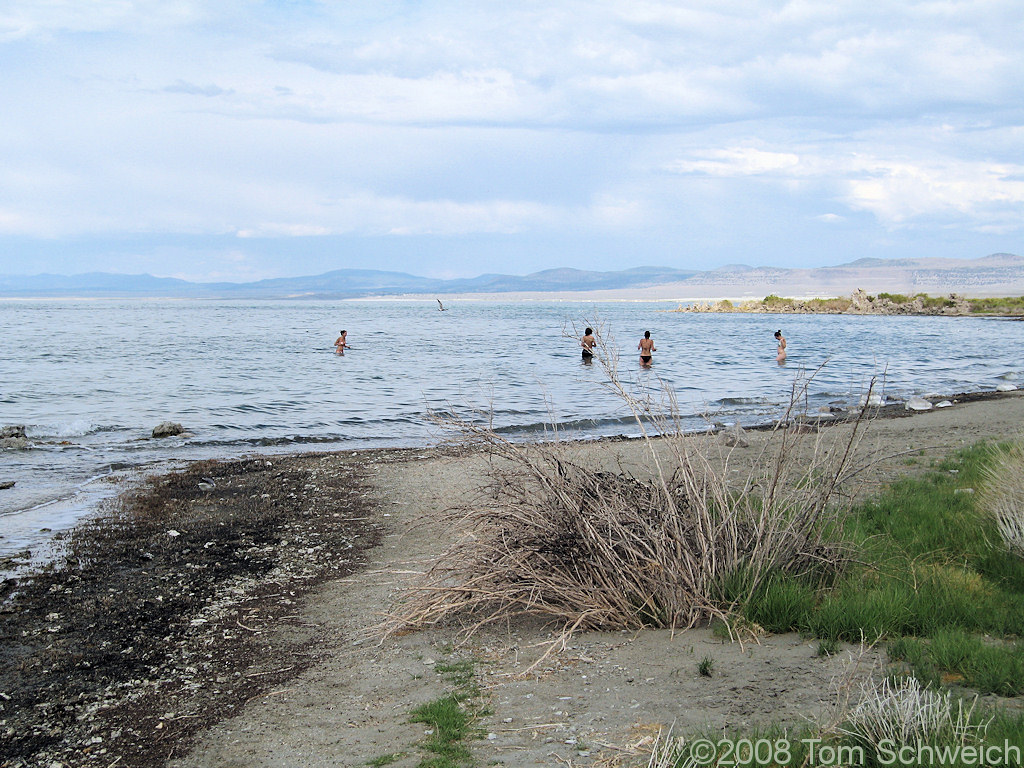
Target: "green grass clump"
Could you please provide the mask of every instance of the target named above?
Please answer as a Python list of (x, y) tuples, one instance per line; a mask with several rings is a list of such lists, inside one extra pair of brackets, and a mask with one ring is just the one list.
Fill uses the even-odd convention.
[(789, 306), (793, 305), (794, 301), (792, 298), (785, 298), (774, 294), (770, 294), (763, 299), (762, 303), (767, 306), (778, 306), (782, 305)]
[(920, 293), (913, 298), (920, 299), (924, 308), (929, 309), (939, 309), (954, 307), (957, 303), (949, 297), (933, 297)]
[(420, 768), (455, 768), (470, 761), (471, 754), (463, 742), (469, 735), (469, 717), (456, 696), (450, 694), (422, 705), (413, 710), (410, 717), (410, 722), (428, 724), (433, 730), (423, 747), (428, 751), (434, 753), (433, 757), (420, 763)]
[(819, 642), (816, 651), (816, 655), (819, 657), (827, 657), (835, 655), (839, 650), (839, 642), (833, 639), (824, 639)]
[[(409, 721), (413, 723), (423, 723), (431, 727), (426, 739), (417, 745), (416, 749), (430, 754), (418, 763), (417, 768), (463, 768), (473, 764), (472, 755), (467, 742), (472, 738), (480, 738), (481, 732), (473, 725), (479, 718), (490, 714), (476, 678), (474, 661), (470, 659), (437, 662), (434, 666), (434, 672), (453, 687), (444, 696), (424, 704), (411, 711)], [(403, 752), (376, 758), (370, 765), (387, 765), (404, 756)]]
[(712, 657), (708, 656), (704, 656), (698, 664), (698, 671), (701, 676), (706, 677), (711, 677), (714, 669), (714, 661)]

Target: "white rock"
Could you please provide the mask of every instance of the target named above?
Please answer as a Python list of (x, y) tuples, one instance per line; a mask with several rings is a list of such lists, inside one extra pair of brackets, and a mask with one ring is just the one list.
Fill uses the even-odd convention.
[(865, 395), (861, 395), (859, 403), (860, 407), (867, 405), (872, 406), (882, 406), (884, 403), (884, 396), (874, 393), (869, 396)]
[(1010, 383), (1001, 383), (996, 386), (996, 391), (1004, 392), (1013, 391), (1017, 390), (1019, 388), (1015, 385)]
[(943, 408), (952, 407), (953, 403), (948, 400), (944, 400), (935, 404), (934, 407), (937, 408)]
[(922, 398), (916, 397), (910, 397), (905, 404), (905, 410), (922, 411), (931, 410), (933, 406), (930, 402)]
[(167, 535), (173, 538), (173, 537), (177, 537), (181, 535), (179, 531), (172, 529), (167, 531)]
[(745, 433), (740, 424), (736, 422), (720, 433), (721, 439), (727, 446), (736, 447), (749, 447), (749, 441), (745, 438)]

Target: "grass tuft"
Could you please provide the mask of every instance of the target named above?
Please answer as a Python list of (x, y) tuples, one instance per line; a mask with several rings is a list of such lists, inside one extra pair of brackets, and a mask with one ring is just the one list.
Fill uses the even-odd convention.
[(455, 694), (450, 694), (422, 705), (413, 710), (410, 717), (410, 722), (431, 725), (432, 731), (423, 748), (435, 755), (431, 758), (420, 763), (421, 768), (446, 768), (457, 766), (466, 762), (471, 758), (471, 754), (463, 742), (469, 734), (469, 717)]
[(978, 745), (984, 741), (989, 723), (975, 714), (975, 702), (968, 704), (948, 691), (941, 693), (923, 686), (915, 678), (905, 678), (895, 681), (886, 677), (879, 686), (871, 679), (862, 684), (860, 701), (849, 710), (838, 730), (854, 744), (863, 747), (868, 758), (880, 755), (883, 745), (912, 745), (919, 744), (959, 746)]
[(1001, 539), (1009, 551), (1018, 557), (1024, 558), (1024, 445), (1017, 443), (998, 452), (994, 459), (985, 470), (983, 487), (980, 504), (992, 517)]
[(710, 656), (704, 656), (698, 664), (698, 671), (701, 677), (711, 677), (714, 669), (714, 659)]

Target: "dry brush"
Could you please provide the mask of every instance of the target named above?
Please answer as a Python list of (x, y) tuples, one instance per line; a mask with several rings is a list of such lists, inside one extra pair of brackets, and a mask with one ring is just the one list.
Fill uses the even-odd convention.
[[(616, 358), (602, 345), (600, 355), (609, 383), (631, 409), (646, 444), (648, 461), (640, 471), (593, 471), (582, 457), (583, 446), (554, 440), (542, 443), (516, 443), (491, 429), (486, 418), (445, 417), (444, 423), (458, 431), (460, 442), (482, 449), (489, 458), (489, 484), (474, 502), (455, 511), (452, 529), (465, 532), (403, 596), (381, 629), (384, 633), (420, 628), (459, 618), (469, 634), (486, 624), (531, 614), (560, 622), (564, 635), (582, 629), (687, 628), (715, 616), (726, 617), (736, 596), (736, 583), (747, 595), (775, 573), (826, 574), (838, 570), (847, 552), (833, 540), (836, 496), (845, 479), (855, 472), (854, 458), (868, 418), (866, 405), (844, 430), (819, 429), (796, 417), (808, 381), (794, 385), (789, 407), (775, 425), (740, 480), (734, 480), (731, 461), (734, 450), (718, 439), (684, 433), (670, 389), (659, 402), (637, 397), (619, 374)], [(733, 584), (729, 600), (723, 597), (723, 584)]]

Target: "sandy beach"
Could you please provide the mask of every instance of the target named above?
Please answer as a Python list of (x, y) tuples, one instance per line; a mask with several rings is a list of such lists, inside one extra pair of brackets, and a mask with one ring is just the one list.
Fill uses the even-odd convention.
[[(446, 510), (472, 498), (487, 477), (488, 461), (479, 452), (455, 447), (349, 452), (209, 462), (141, 484), (97, 521), (79, 527), (68, 543), (69, 562), (24, 583), (4, 582), (0, 613), (2, 766), (356, 766), (391, 755), (396, 766), (417, 766), (424, 725), (409, 722), (409, 711), (451, 688), (436, 668), (470, 658), (488, 706), (471, 749), (477, 765), (645, 765), (644, 753), (657, 729), (675, 724), (676, 731), (734, 728), (769, 722), (800, 724), (829, 707), (833, 685), (858, 649), (819, 659), (813, 641), (794, 635), (764, 636), (741, 644), (727, 642), (708, 630), (581, 633), (527, 674), (558, 628), (529, 621), (480, 632), (466, 641), (456, 625), (402, 633), (380, 642), (371, 632), (400, 593), (456, 536)], [(1017, 392), (957, 397), (953, 407), (897, 418), (875, 418), (857, 450), (866, 467), (847, 489), (849, 497), (868, 495), (900, 475), (922, 471), (955, 449), (984, 440), (1016, 437), (1024, 420), (1024, 399)], [(645, 462), (646, 445), (638, 440), (602, 440), (568, 445), (574, 457), (597, 470), (635, 469)], [(733, 449), (730, 465), (737, 471), (759, 459), (768, 431), (747, 431), (748, 446)], [(696, 662), (710, 655), (717, 673), (699, 676)], [(822, 431), (838, 439), (851, 426), (842, 423)], [(879, 651), (867, 651), (860, 660), (865, 670)], [(692, 437), (718, 447), (720, 437)]]

